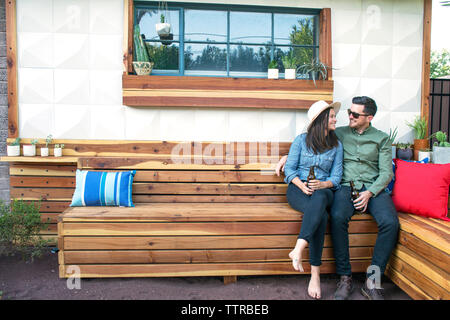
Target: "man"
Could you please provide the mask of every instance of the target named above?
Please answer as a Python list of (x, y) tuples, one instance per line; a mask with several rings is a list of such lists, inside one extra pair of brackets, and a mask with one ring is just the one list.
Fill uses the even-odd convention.
[[(381, 277), (384, 272), (390, 256), (397, 240), (399, 224), (396, 210), (389, 194), (384, 190), (393, 177), (391, 143), (387, 134), (373, 127), (370, 123), (378, 110), (375, 101), (368, 97), (353, 97), (351, 107), (348, 111), (349, 117), (349, 125), (337, 128), (335, 133), (343, 145), (344, 150), (343, 173), (340, 189), (335, 192), (330, 214), (331, 233), (336, 264), (336, 271), (340, 278), (335, 295), (335, 300), (347, 300), (353, 290), (349, 252), (348, 224), (355, 211), (368, 211), (374, 218), (378, 226), (378, 234), (372, 258), (372, 265), (368, 268), (366, 283), (361, 289), (362, 295), (371, 300), (384, 300), (380, 285)], [(359, 192), (359, 197), (352, 202), (351, 198), (350, 180), (354, 182), (355, 187)], [(276, 168), (277, 175), (279, 175), (280, 168), (284, 168), (286, 157), (282, 157)]]

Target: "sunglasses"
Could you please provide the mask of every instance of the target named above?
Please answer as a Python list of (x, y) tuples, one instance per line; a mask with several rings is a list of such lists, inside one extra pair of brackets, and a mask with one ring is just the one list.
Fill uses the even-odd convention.
[(354, 112), (349, 109), (347, 109), (348, 114), (349, 116), (351, 115), (356, 119), (357, 119), (361, 116), (370, 116), (370, 114), (362, 114), (355, 112)]

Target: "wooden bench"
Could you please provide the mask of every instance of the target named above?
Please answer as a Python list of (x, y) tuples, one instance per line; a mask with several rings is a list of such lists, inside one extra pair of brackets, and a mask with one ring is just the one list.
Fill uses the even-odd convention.
[[(161, 277), (188, 276), (223, 276), (226, 283), (236, 280), (237, 276), (254, 275), (299, 274), (293, 268), (288, 254), (294, 246), (300, 229), (302, 216), (288, 205), (285, 194), (287, 187), (282, 178), (275, 175), (270, 163), (263, 163), (247, 159), (246, 164), (212, 164), (205, 161), (193, 163), (174, 163), (169, 159), (88, 157), (79, 159), (78, 168), (105, 171), (137, 169), (133, 185), (133, 200), (136, 207), (74, 207), (66, 209), (58, 219), (59, 275), (63, 278), (72, 275), (67, 266), (76, 265), (80, 267), (81, 277)], [(377, 234), (377, 226), (370, 215), (355, 215), (350, 223), (350, 253), (353, 272), (365, 272), (370, 263)], [(321, 272), (334, 274), (335, 268), (329, 229), (326, 236)], [(305, 272), (310, 272), (309, 263), (305, 263)], [(305, 262), (307, 262), (308, 254), (306, 249)]]
[(397, 285), (411, 297), (417, 299), (450, 300), (450, 223), (442, 220), (422, 217), (410, 214), (399, 213), (400, 228), (398, 243), (392, 255), (385, 274)]

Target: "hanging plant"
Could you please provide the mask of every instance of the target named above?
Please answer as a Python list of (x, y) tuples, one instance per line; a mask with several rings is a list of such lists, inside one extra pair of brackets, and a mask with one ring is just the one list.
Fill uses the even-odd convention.
[(169, 45), (171, 44), (173, 39), (173, 35), (171, 32), (170, 16), (168, 10), (167, 2), (163, 1), (163, 2), (159, 4), (158, 9), (160, 13), (160, 23), (155, 24), (156, 31), (163, 45)]

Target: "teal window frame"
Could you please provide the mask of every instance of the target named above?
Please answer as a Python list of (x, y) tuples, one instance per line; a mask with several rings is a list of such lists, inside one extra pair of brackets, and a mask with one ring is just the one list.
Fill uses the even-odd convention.
[[(262, 76), (247, 75), (243, 76), (230, 75), (230, 45), (266, 45), (266, 43), (256, 43), (234, 42), (230, 42), (230, 12), (235, 11), (240, 12), (263, 13), (271, 13), (271, 46), (270, 59), (273, 60), (276, 47), (312, 48), (314, 60), (319, 56), (319, 16), (322, 9), (306, 8), (284, 7), (255, 6), (243, 5), (231, 5), (202, 3), (168, 2), (167, 5), (169, 10), (178, 10), (179, 24), (179, 40), (173, 40), (172, 43), (179, 43), (179, 72), (175, 73), (168, 70), (154, 70), (152, 73), (156, 75), (173, 76), (186, 76), (184, 61), (185, 44), (202, 44), (227, 45), (227, 58), (226, 75), (215, 73), (210, 71), (211, 74), (201, 75), (189, 74), (189, 76), (231, 77), (232, 78), (265, 78)], [(186, 9), (227, 11), (227, 41), (185, 41), (185, 31), (184, 14)], [(310, 15), (314, 17), (313, 45), (283, 44), (277, 44), (274, 40), (274, 14), (291, 14)], [(134, 1), (134, 26), (137, 20), (137, 10), (142, 9), (147, 9), (158, 10), (160, 2), (154, 1)], [(159, 40), (145, 39), (144, 42), (157, 43), (162, 42)]]

